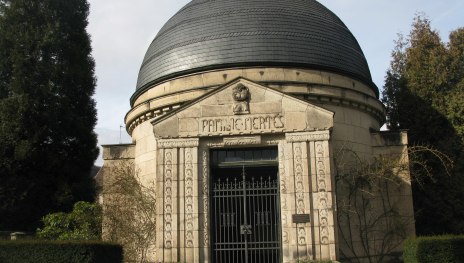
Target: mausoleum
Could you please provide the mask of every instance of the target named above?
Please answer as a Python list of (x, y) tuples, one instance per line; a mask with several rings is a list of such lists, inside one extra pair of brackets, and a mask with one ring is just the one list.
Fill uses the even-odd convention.
[[(131, 108), (125, 118), (126, 129), (132, 138), (132, 145), (104, 145), (104, 180), (111, 178), (111, 168), (121, 160), (132, 160), (143, 179), (156, 181), (156, 240), (149, 258), (154, 262), (207, 262), (216, 263), (239, 262), (294, 262), (299, 259), (336, 260), (352, 257), (363, 257), (366, 252), (359, 233), (362, 229), (354, 223), (339, 222), (337, 205), (345, 201), (346, 195), (337, 185), (337, 152), (347, 148), (358, 157), (367, 160), (386, 154), (404, 156), (407, 152), (407, 134), (379, 131), (385, 120), (385, 110), (380, 100), (378, 88), (372, 81), (367, 61), (355, 37), (337, 16), (317, 1), (311, 0), (193, 0), (177, 12), (158, 33), (149, 47), (141, 66), (135, 91), (130, 100)], [(406, 234), (414, 234), (411, 190), (406, 172), (401, 190), (395, 197), (399, 202), (402, 217), (411, 219)], [(344, 228), (354, 233), (349, 242), (342, 234)], [(373, 234), (371, 246), (379, 246), (379, 237)]]

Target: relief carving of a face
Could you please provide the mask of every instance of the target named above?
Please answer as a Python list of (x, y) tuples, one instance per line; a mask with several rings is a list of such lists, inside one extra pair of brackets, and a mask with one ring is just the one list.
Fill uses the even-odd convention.
[(245, 114), (249, 114), (249, 102), (250, 94), (249, 89), (245, 86), (241, 84), (240, 84), (235, 87), (234, 86), (233, 93), (232, 93), (234, 101), (236, 102), (233, 109), (234, 114), (238, 115)]

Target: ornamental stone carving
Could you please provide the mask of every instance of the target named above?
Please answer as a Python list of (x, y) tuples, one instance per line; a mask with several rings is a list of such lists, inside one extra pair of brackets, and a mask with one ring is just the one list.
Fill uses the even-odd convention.
[(158, 143), (158, 148), (161, 149), (180, 148), (185, 148), (198, 147), (199, 143), (199, 139), (168, 139), (164, 140), (159, 140)]
[(173, 167), (173, 157), (171, 151), (166, 151), (164, 158), (164, 176), (165, 174), (164, 183), (164, 194), (165, 198), (164, 203), (164, 212), (165, 210), (164, 219), (164, 240), (165, 238), (164, 247), (168, 249), (172, 248), (172, 229), (173, 231), (172, 224), (173, 224), (172, 219), (172, 191), (173, 183), (172, 185), (173, 177), (172, 171)]
[(257, 145), (261, 144), (261, 137), (259, 136), (255, 136), (251, 137), (233, 137), (225, 138), (223, 139), (225, 147), (226, 146), (230, 146), (249, 145)]
[(233, 98), (235, 102), (233, 109), (234, 114), (239, 115), (248, 114), (250, 113), (249, 108), (249, 103), (250, 93), (248, 88), (242, 84), (239, 84), (233, 88), (233, 93), (232, 91)]
[(316, 141), (326, 141), (330, 139), (330, 135), (329, 131), (315, 131), (317, 132), (312, 132), (294, 133), (286, 134), (286, 140), (289, 142), (295, 142)]
[(186, 247), (193, 247), (194, 242), (193, 239), (193, 229), (194, 231), (193, 222), (194, 213), (193, 208), (193, 187), (194, 181), (193, 173), (193, 169), (192, 148), (186, 148), (185, 151), (185, 203), (186, 231)]
[(304, 174), (304, 167), (303, 169), (304, 164), (302, 158), (302, 148), (301, 143), (296, 143), (294, 146), (294, 161), (295, 183), (295, 190), (297, 209), (297, 214), (304, 214), (305, 212), (305, 203), (304, 186), (304, 182), (303, 178)]
[(318, 189), (319, 193), (318, 194), (319, 202), (318, 207), (319, 205), (320, 236), (321, 240), (321, 244), (329, 244), (328, 216), (329, 212), (328, 198), (328, 194), (326, 191), (326, 181), (327, 179), (325, 161), (325, 155), (323, 142), (316, 142), (315, 145), (316, 165)]
[(209, 184), (209, 151), (206, 147), (202, 151), (202, 178), (203, 206), (203, 245), (208, 248), (209, 242), (209, 238), (208, 234), (209, 228), (208, 222), (209, 204)]
[[(283, 142), (278, 144), (278, 149), (279, 167), (280, 187), (280, 193), (282, 194), (286, 194), (287, 192), (286, 177), (285, 158), (285, 153), (284, 149), (285, 145)], [(286, 205), (286, 201), (284, 198), (283, 200), (281, 200), (283, 209), (287, 209)]]

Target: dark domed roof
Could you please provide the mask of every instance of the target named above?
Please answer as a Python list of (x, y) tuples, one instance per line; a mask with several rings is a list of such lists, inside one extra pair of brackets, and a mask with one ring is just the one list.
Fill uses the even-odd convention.
[(372, 81), (367, 62), (357, 41), (341, 20), (332, 12), (316, 1), (312, 0), (194, 0), (185, 6), (166, 23), (152, 42), (145, 56), (138, 78), (136, 96), (152, 85), (169, 78), (210, 69), (243, 66), (262, 66), (297, 67), (326, 70), (350, 76), (364, 82), (378, 92)]

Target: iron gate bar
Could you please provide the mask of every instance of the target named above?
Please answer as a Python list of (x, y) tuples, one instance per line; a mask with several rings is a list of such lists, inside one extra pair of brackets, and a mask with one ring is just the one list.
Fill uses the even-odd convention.
[[(244, 214), (244, 226), (248, 227), (247, 220), (247, 208), (246, 201), (247, 197), (246, 188), (246, 179), (245, 168), (243, 165), (242, 169), (242, 173), (243, 191), (243, 196), (244, 210), (243, 208)], [(248, 252), (247, 254), (248, 248), (248, 234), (252, 234), (247, 231), (245, 233), (241, 233), (244, 235), (245, 241), (245, 263), (248, 263)]]
[[(223, 169), (218, 167), (212, 174), (213, 184), (211, 195), (212, 205), (212, 258), (215, 263), (243, 262), (248, 263), (268, 263), (281, 262), (281, 253), (280, 223), (279, 191), (276, 166), (267, 169), (252, 167), (246, 168), (253, 172), (273, 172), (265, 178), (261, 177), (257, 180), (252, 176), (248, 175), (243, 165), (240, 173), (238, 168)], [(250, 225), (253, 233), (244, 235), (240, 234), (240, 225)]]

